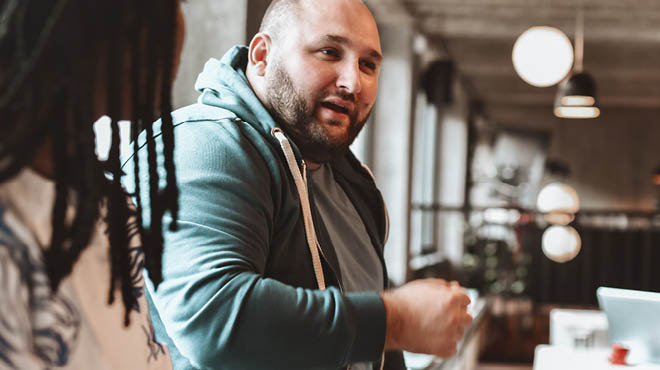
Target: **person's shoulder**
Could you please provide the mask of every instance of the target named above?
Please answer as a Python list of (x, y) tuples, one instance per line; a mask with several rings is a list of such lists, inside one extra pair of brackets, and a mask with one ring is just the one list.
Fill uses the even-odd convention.
[(30, 257), (32, 254), (28, 244), (24, 241), (25, 237), (21, 235), (27, 231), (22, 227), (17, 227), (15, 220), (12, 220), (7, 210), (0, 205), (0, 262), (3, 268), (7, 268), (10, 264), (19, 268), (26, 267), (31, 264), (31, 260), (35, 257)]
[(271, 147), (269, 134), (260, 129), (253, 123), (247, 121), (231, 110), (211, 105), (198, 103), (175, 110), (172, 114), (174, 128), (175, 150), (177, 154), (195, 153), (200, 152), (205, 153), (214, 152), (221, 157), (232, 156), (232, 152), (243, 157), (246, 153), (261, 152), (261, 156), (270, 156)]
[(33, 344), (32, 339), (33, 335), (31, 301), (30, 293), (31, 267), (26, 252), (26, 248), (14, 239), (7, 239), (6, 234), (0, 237), (0, 318), (0, 368), (19, 369), (30, 368), (28, 369), (46, 368), (41, 360), (31, 349)]
[[(222, 148), (223, 152), (234, 149), (238, 149), (242, 151), (247, 143), (245, 139), (246, 131), (252, 131), (251, 125), (243, 120), (235, 113), (230, 110), (220, 107), (197, 103), (176, 110), (172, 114), (177, 150), (184, 148), (194, 149), (203, 147), (208, 149), (213, 148)], [(249, 141), (255, 141), (254, 135), (248, 135), (252, 137)]]
[(7, 211), (0, 206), (0, 302), (7, 303), (0, 310), (0, 315), (12, 315), (27, 308), (30, 287), (43, 281), (48, 281), (47, 276), (44, 280), (45, 269), (41, 263), (41, 249), (36, 245), (30, 245), (22, 235), (24, 231), (21, 227), (16, 227), (14, 220), (8, 220)]
[[(4, 233), (0, 229), (0, 270), (4, 278), (0, 281), (5, 284), (8, 283), (6, 276), (7, 272), (13, 270), (29, 270), (28, 266), (29, 262), (27, 247), (12, 235)], [(13, 283), (17, 283), (20, 281), (16, 281)]]
[[(174, 130), (175, 152), (178, 156), (193, 153), (200, 151), (206, 152), (220, 146), (224, 146), (227, 140), (218, 140), (226, 135), (227, 128), (231, 129), (239, 119), (233, 112), (217, 107), (196, 103), (176, 110), (171, 113)], [(157, 153), (162, 153), (164, 147), (161, 139), (162, 133), (162, 118), (153, 124), (151, 135), (154, 141)], [(137, 139), (138, 152), (143, 152), (147, 150), (147, 130), (143, 130)], [(136, 153), (132, 150), (130, 155), (122, 158), (123, 167), (128, 164)]]
[[(172, 123), (177, 133), (181, 131), (194, 130), (205, 127), (222, 127), (217, 123), (239, 121), (235, 113), (225, 109), (204, 104), (196, 103), (177, 109), (171, 113)], [(162, 135), (162, 118), (153, 123), (151, 136), (155, 139)], [(147, 131), (143, 130), (138, 137), (138, 144), (141, 149), (146, 145), (147, 139)], [(212, 125), (207, 124), (212, 123)]]
[(196, 103), (178, 109), (172, 112), (172, 119), (175, 126), (188, 122), (197, 122), (202, 121), (217, 122), (225, 120), (234, 121), (239, 120), (236, 114), (230, 110), (220, 107), (200, 103)]

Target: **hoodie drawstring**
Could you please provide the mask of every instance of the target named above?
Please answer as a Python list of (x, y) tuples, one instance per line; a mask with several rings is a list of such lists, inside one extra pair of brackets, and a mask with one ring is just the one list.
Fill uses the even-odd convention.
[(312, 259), (316, 280), (320, 290), (326, 290), (325, 280), (319, 252), (320, 248), (316, 235), (308, 196), (306, 173), (302, 175), (297, 164), (295, 156), (288, 140), (280, 128), (276, 128), (271, 129), (271, 134), (278, 140), (283, 151), (290, 171), (293, 177), (298, 193), (302, 209), (305, 231), (308, 244)]
[[(326, 286), (319, 252), (320, 248), (315, 232), (307, 188), (307, 183), (306, 172), (302, 174), (297, 164), (294, 153), (288, 140), (280, 128), (275, 128), (271, 129), (271, 134), (278, 140), (283, 151), (290, 171), (293, 177), (298, 192), (303, 214), (306, 235), (309, 248), (311, 253), (316, 279), (320, 290), (325, 290)], [(384, 369), (385, 351), (381, 355), (381, 364), (380, 369)], [(385, 210), (386, 216), (386, 229), (389, 229), (387, 218), (387, 210)], [(363, 166), (373, 178), (373, 175), (368, 167)], [(306, 168), (303, 161), (303, 171)], [(346, 370), (350, 370), (350, 365)], [(388, 234), (389, 230), (385, 232)]]

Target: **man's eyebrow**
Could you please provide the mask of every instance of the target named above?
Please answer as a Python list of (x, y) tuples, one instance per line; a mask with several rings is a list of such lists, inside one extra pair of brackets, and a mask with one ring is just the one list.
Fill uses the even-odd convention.
[[(347, 45), (351, 43), (346, 37), (341, 36), (332, 34), (329, 34), (324, 36), (324, 40), (326, 41), (330, 41), (335, 42), (341, 44)], [(369, 53), (370, 56), (380, 62), (383, 58), (383, 56), (377, 50), (373, 49), (370, 48)]]

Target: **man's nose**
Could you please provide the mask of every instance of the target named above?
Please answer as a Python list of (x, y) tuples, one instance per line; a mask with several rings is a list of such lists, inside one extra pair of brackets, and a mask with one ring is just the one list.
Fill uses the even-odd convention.
[(361, 74), (360, 70), (359, 61), (355, 60), (351, 60), (341, 64), (341, 67), (337, 81), (337, 87), (343, 90), (348, 93), (355, 94), (359, 94), (361, 90)]

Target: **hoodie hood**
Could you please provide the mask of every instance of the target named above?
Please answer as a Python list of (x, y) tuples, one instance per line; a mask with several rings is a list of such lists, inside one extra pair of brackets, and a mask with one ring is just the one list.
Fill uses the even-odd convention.
[(242, 120), (269, 136), (273, 128), (278, 126), (253, 91), (248, 81), (245, 73), (248, 60), (248, 48), (244, 46), (234, 46), (219, 60), (212, 58), (207, 61), (202, 72), (198, 76), (194, 88), (201, 93), (197, 103), (223, 108), (235, 113)]

